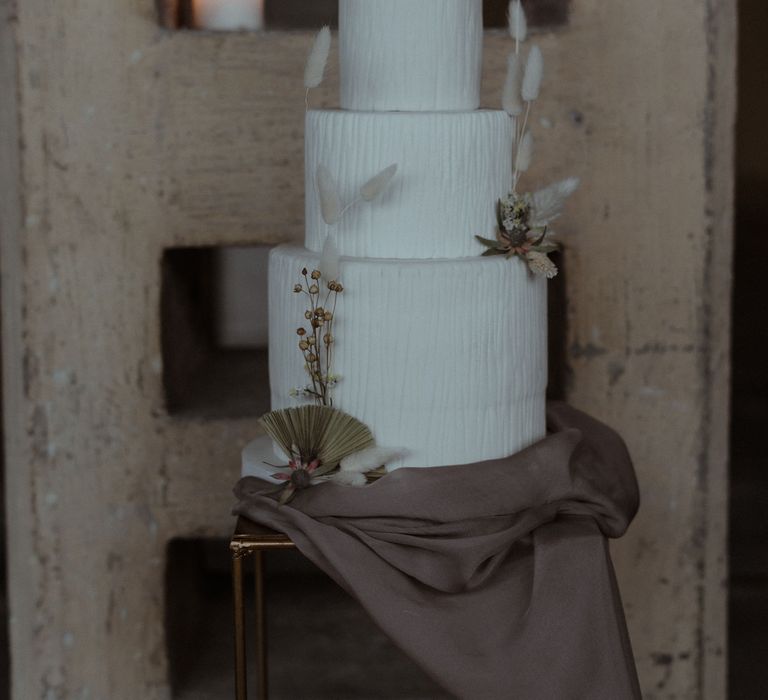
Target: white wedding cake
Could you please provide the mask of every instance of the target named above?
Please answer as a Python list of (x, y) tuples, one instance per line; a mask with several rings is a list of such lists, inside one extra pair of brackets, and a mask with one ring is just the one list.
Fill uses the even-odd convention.
[[(545, 393), (547, 378), (546, 279), (532, 274), (526, 265), (503, 256), (480, 257), (484, 249), (474, 236), (493, 237), (497, 224), (495, 203), (513, 189), (513, 122), (505, 111), (479, 110), (483, 31), (482, 0), (340, 0), (341, 110), (308, 111), (306, 118), (306, 247), (280, 246), (271, 253), (269, 273), (269, 361), (273, 411), (302, 404), (294, 389), (307, 384), (306, 368), (297, 348), (297, 331), (307, 311), (305, 296), (291, 293), (301, 269), (315, 270), (329, 236), (341, 256), (338, 276), (343, 288), (335, 312), (333, 370), (340, 378), (333, 388), (333, 405), (368, 425), (378, 445), (403, 449), (403, 456), (389, 467), (460, 464), (507, 456), (541, 439), (545, 433)], [(351, 208), (330, 224), (323, 220), (317, 174), (322, 167), (334, 179), (341, 201), (354, 201), (362, 184), (394, 163), (397, 172), (381, 196)]]

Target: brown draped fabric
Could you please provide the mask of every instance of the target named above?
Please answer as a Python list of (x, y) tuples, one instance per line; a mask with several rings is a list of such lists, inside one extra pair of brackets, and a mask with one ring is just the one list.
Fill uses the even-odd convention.
[(270, 494), (275, 486), (248, 476), (236, 485), (236, 513), (290, 536), (299, 549), (359, 601), (385, 633), (450, 693), (465, 700), (619, 700), (641, 698), (634, 663), (606, 538), (622, 536), (638, 508), (638, 489), (630, 458), (620, 437), (606, 426), (563, 403), (548, 406), (548, 438), (508, 458), (467, 465), (397, 470), (368, 487), (354, 488), (328, 483), (300, 492), (288, 506), (279, 506)]

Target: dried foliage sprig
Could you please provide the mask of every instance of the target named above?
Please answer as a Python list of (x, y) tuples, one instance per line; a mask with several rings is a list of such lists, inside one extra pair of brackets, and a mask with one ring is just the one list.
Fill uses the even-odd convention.
[(330, 53), (332, 38), (330, 27), (326, 25), (317, 34), (314, 41), (305, 66), (304, 83), (306, 91), (305, 96), (305, 106), (308, 110), (309, 92), (311, 89), (319, 87), (323, 81)]
[(272, 475), (286, 484), (281, 488), (280, 503), (287, 503), (298, 491), (317, 484), (337, 468), (342, 460), (355, 453), (370, 449), (375, 443), (369, 428), (357, 419), (341, 411), (325, 406), (308, 405), (270, 412), (261, 418), (260, 422), (265, 431), (289, 457), (287, 469)]
[(360, 421), (338, 409), (322, 406), (305, 405), (271, 412), (261, 418), (260, 422), (269, 436), (292, 458), (307, 463), (318, 459), (323, 465), (315, 476), (321, 476), (337, 467), (343, 458), (354, 453), (371, 447), (374, 443), (373, 437), (368, 427)]
[[(305, 318), (310, 328), (300, 326), (297, 330), (298, 346), (303, 358), (305, 369), (310, 379), (310, 384), (290, 390), (293, 397), (311, 397), (318, 405), (333, 406), (332, 389), (340, 379), (332, 372), (335, 340), (334, 325), (338, 297), (345, 289), (337, 279), (325, 279), (320, 268), (310, 271), (305, 267), (301, 271), (302, 282), (294, 286), (294, 293), (306, 296), (309, 308), (305, 310)], [(330, 261), (326, 261), (326, 265), (335, 266)], [(338, 272), (337, 261), (335, 267)], [(329, 250), (329, 259), (332, 254)]]
[(316, 180), (322, 216), (327, 225), (336, 225), (350, 209), (361, 202), (371, 202), (383, 194), (390, 185), (398, 170), (398, 164), (393, 164), (385, 168), (362, 185), (356, 198), (345, 206), (342, 203), (338, 186), (335, 179), (326, 166), (320, 164), (317, 169)]
[(548, 254), (557, 250), (559, 246), (547, 238), (552, 232), (549, 225), (560, 216), (567, 198), (576, 191), (579, 183), (578, 178), (567, 178), (533, 194), (518, 194), (513, 192), (497, 202), (497, 236), (495, 240), (477, 236), (477, 240), (486, 248), (484, 256), (504, 255), (508, 258), (519, 257), (525, 261), (532, 273), (544, 276), (550, 279), (556, 276), (558, 271), (554, 263), (548, 258)]
[(509, 31), (516, 44), (508, 59), (508, 69), (502, 96), (502, 106), (511, 117), (514, 143), (512, 192), (497, 202), (497, 230), (495, 239), (479, 236), (475, 238), (485, 247), (484, 256), (504, 255), (508, 258), (519, 257), (525, 261), (532, 273), (549, 278), (556, 276), (559, 270), (547, 255), (559, 247), (546, 238), (551, 234), (550, 223), (560, 216), (566, 200), (578, 188), (578, 178), (570, 178), (556, 183), (533, 194), (518, 194), (517, 188), (522, 174), (528, 171), (532, 162), (534, 150), (534, 138), (528, 127), (532, 104), (539, 98), (544, 75), (544, 59), (539, 47), (535, 44), (530, 48), (524, 68), (520, 59), (521, 45), (527, 38), (528, 26), (521, 0), (512, 0), (509, 5)]

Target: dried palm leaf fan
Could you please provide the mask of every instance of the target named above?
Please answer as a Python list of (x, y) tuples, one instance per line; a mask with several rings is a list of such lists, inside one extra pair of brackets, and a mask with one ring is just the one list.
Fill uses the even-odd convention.
[(314, 474), (318, 476), (328, 473), (337, 467), (342, 459), (349, 455), (372, 446), (374, 439), (368, 427), (354, 417), (331, 407), (315, 405), (306, 405), (270, 412), (261, 418), (260, 422), (269, 436), (292, 458), (299, 458), (304, 464), (319, 459), (320, 465)]

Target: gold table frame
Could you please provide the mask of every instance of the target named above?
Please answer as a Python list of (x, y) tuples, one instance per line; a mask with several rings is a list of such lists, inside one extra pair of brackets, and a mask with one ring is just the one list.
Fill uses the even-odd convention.
[(232, 556), (232, 569), (234, 605), (235, 653), (235, 700), (247, 700), (246, 614), (243, 581), (245, 560), (252, 556), (254, 561), (255, 587), (255, 613), (257, 676), (257, 700), (268, 700), (268, 659), (267, 632), (265, 618), (265, 597), (263, 561), (264, 550), (277, 549), (293, 549), (295, 545), (288, 536), (256, 524), (244, 518), (239, 517), (230, 544), (230, 549)]

